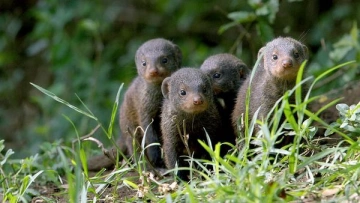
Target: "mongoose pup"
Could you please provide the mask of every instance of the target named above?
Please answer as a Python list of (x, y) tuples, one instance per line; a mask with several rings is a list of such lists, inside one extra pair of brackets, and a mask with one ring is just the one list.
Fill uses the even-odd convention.
[[(121, 130), (121, 135), (117, 142), (120, 149), (124, 154), (129, 156), (133, 155), (132, 141), (135, 136), (137, 143), (141, 143), (144, 134), (138, 127), (140, 126), (146, 133), (145, 144), (146, 146), (153, 143), (160, 143), (160, 113), (163, 97), (161, 90), (161, 85), (163, 80), (181, 67), (182, 57), (181, 51), (177, 45), (163, 38), (156, 38), (145, 42), (136, 50), (135, 60), (138, 76), (134, 79), (125, 93), (123, 102), (120, 107), (120, 117), (119, 121)], [(161, 155), (160, 146), (152, 146), (146, 148), (146, 155), (153, 166), (158, 167), (163, 167), (164, 165)], [(100, 157), (93, 159), (102, 163), (94, 165), (97, 171), (102, 164), (105, 167), (113, 164), (111, 160), (104, 157), (104, 161)]]
[[(208, 154), (197, 141), (200, 140), (206, 142), (206, 132), (208, 133), (213, 145), (222, 140), (219, 135), (219, 131), (221, 127), (221, 118), (214, 101), (211, 79), (204, 73), (200, 70), (195, 68), (181, 68), (163, 81), (162, 86), (162, 91), (164, 98), (161, 117), (161, 126), (165, 164), (168, 169), (173, 169), (176, 164), (180, 167), (189, 166), (184, 156), (189, 156), (193, 155), (196, 158), (210, 158)], [(177, 174), (178, 178), (184, 180), (188, 180), (188, 171), (179, 170)], [(188, 151), (182, 139), (187, 140), (189, 152)]]
[(201, 66), (200, 69), (210, 76), (213, 80), (213, 89), (215, 97), (223, 122), (224, 127), (223, 130), (223, 136), (227, 136), (229, 143), (235, 144), (236, 135), (233, 130), (231, 116), (239, 88), (246, 78), (250, 70), (244, 62), (232, 54), (223, 53), (211, 56), (206, 59)]
[(244, 62), (235, 56), (231, 54), (221, 53), (223, 54), (218, 54), (208, 57), (201, 65), (200, 69), (210, 76), (213, 80), (213, 86), (214, 94), (218, 99), (222, 99), (224, 103), (224, 109), (229, 112), (232, 112), (235, 102), (239, 88), (246, 78), (250, 70)]
[[(300, 42), (290, 37), (279, 37), (269, 42), (258, 51), (258, 58), (263, 54), (255, 73), (254, 77), (251, 83), (251, 88), (249, 110), (249, 119), (251, 119), (260, 106), (261, 107), (258, 115), (258, 119), (265, 119), (268, 113), (270, 112), (277, 100), (281, 98), (286, 91), (292, 89), (295, 84), (298, 71), (303, 61), (308, 59), (308, 48)], [(238, 133), (237, 124), (241, 114), (245, 114), (246, 104), (246, 96), (250, 81), (250, 77), (248, 77), (240, 89), (237, 96), (236, 104), (234, 109), (232, 118), (234, 130)], [(281, 147), (290, 142), (292, 139), (284, 139), (284, 142), (282, 142), (277, 146)], [(295, 98), (290, 98), (291, 103)], [(257, 131), (257, 127), (255, 127), (255, 134)]]
[[(129, 155), (133, 155), (132, 142), (133, 134), (139, 144), (143, 137), (143, 133), (139, 130), (135, 130), (140, 125), (144, 131), (147, 127), (145, 143), (147, 145), (154, 143), (160, 143), (160, 113), (163, 96), (161, 90), (161, 85), (163, 80), (181, 67), (182, 57), (182, 53), (178, 46), (167, 40), (159, 38), (161, 39), (153, 39), (146, 42), (140, 46), (136, 53), (135, 59), (138, 75), (134, 80), (128, 89), (125, 94), (124, 100), (120, 108), (120, 126), (122, 134), (126, 139)], [(160, 146), (152, 146), (146, 148), (146, 153), (151, 163), (155, 166), (162, 166)]]

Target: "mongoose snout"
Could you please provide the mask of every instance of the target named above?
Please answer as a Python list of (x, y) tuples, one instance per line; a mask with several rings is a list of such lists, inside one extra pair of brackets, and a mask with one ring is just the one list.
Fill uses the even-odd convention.
[(288, 58), (286, 58), (282, 60), (282, 64), (283, 68), (292, 68), (293, 67), (293, 63), (292, 59)]
[(207, 99), (203, 98), (206, 97), (202, 94), (197, 92), (188, 92), (186, 96), (188, 96), (187, 97), (182, 104), (183, 107), (182, 107), (184, 111), (195, 114), (200, 113), (204, 111), (208, 108), (208, 103)]
[(193, 104), (196, 105), (200, 105), (204, 103), (204, 102), (201, 96), (199, 95), (195, 95), (193, 98)]

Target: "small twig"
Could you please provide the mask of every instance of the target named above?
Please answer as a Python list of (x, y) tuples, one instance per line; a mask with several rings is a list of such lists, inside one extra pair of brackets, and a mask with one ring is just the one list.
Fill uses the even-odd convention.
[(184, 118), (183, 123), (183, 132), (184, 132), (182, 136), (183, 137), (183, 141), (186, 149), (189, 156), (191, 156), (191, 154), (188, 143), (189, 137), (189, 135), (186, 131), (186, 122)]
[(92, 136), (101, 126), (99, 123), (91, 132), (86, 135), (79, 138), (79, 140), (77, 139), (73, 140), (72, 143), (72, 148), (74, 151), (74, 144), (79, 141), (83, 140), (87, 140), (85, 139), (88, 138)]
[[(156, 180), (154, 174), (152, 173), (147, 172), (143, 172), (142, 176), (140, 177), (141, 183), (139, 186), (139, 189), (141, 190), (146, 187), (144, 185), (146, 181), (147, 184), (151, 183), (149, 182), (151, 181), (158, 185), (158, 190), (161, 194), (165, 194), (176, 191), (178, 187), (178, 185), (176, 181), (170, 184), (166, 183), (161, 183)], [(145, 192), (147, 191), (141, 191), (138, 193), (140, 194)]]
[(92, 141), (98, 144), (98, 147), (101, 148), (102, 151), (104, 155), (115, 163), (116, 161), (115, 157), (116, 157), (114, 152), (115, 151), (111, 150), (112, 154), (110, 154), (110, 151), (105, 148), (104, 147), (103, 143), (96, 139), (92, 137), (88, 137), (82, 140), (88, 141)]
[(185, 118), (183, 121), (183, 131), (184, 133), (181, 132), (180, 127), (177, 123), (177, 127), (181, 141), (182, 141), (186, 149), (189, 156), (191, 156), (191, 154), (188, 144), (189, 135), (185, 133), (187, 132), (186, 131)]

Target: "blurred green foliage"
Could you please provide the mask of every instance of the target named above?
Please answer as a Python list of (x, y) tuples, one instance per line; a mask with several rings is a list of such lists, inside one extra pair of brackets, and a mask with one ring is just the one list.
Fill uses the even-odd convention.
[[(85, 135), (95, 128), (96, 123), (69, 108), (54, 101), (31, 86), (30, 82), (41, 86), (77, 106), (82, 106), (75, 93), (105, 125), (109, 123), (112, 108), (119, 86), (123, 83), (127, 86), (136, 74), (134, 56), (136, 49), (146, 40), (157, 37), (162, 37), (172, 40), (181, 47), (184, 56), (183, 66), (199, 66), (206, 57), (212, 54), (223, 52), (230, 52), (241, 58), (250, 66), (254, 64), (259, 48), (274, 37), (281, 35), (289, 35), (304, 42), (309, 47), (311, 54), (308, 74), (316, 76), (336, 64), (350, 60), (360, 60), (358, 24), (360, 17), (360, 2), (353, 0), (305, 1), (287, 0), (207, 1), (153, 1), (147, 0), (117, 1), (25, 0), (19, 1), (3, 0), (0, 5), (0, 134), (7, 142), (6, 146), (22, 152), (18, 156), (39, 151), (39, 142), (59, 140), (67, 143), (77, 137), (72, 126), (62, 115), (69, 117), (74, 123), (80, 135)], [(351, 81), (360, 79), (358, 62), (354, 68), (349, 67), (343, 72), (314, 92), (319, 95), (336, 87), (343, 87)], [(106, 137), (100, 130), (94, 135), (106, 143)]]
[[(358, 104), (349, 106), (346, 104), (337, 104), (335, 108), (339, 111), (340, 117), (337, 121), (331, 124), (332, 126), (345, 132), (349, 134), (349, 135), (358, 136), (360, 133), (360, 101)], [(328, 129), (327, 130), (324, 135), (328, 135), (334, 133), (332, 130)]]

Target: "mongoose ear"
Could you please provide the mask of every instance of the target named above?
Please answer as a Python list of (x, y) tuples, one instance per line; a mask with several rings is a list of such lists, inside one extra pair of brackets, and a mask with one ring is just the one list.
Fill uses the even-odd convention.
[(142, 52), (141, 53), (140, 49), (138, 49), (135, 54), (135, 64), (137, 67), (139, 60), (140, 56)]
[(180, 48), (176, 45), (174, 43), (173, 47), (174, 45), (174, 49), (176, 62), (178, 66), (179, 69), (181, 67), (182, 59), (182, 52)]
[(241, 64), (239, 69), (240, 79), (242, 79), (246, 78), (249, 72), (249, 71), (248, 67), (244, 64), (242, 66)]
[(309, 52), (307, 46), (303, 45), (302, 45), (304, 53), (305, 59), (308, 59), (309, 57)]
[(264, 58), (265, 46), (261, 48), (258, 52), (258, 59), (256, 60), (260, 60), (259, 63), (259, 65), (263, 67), (264, 62)]
[(261, 53), (262, 55), (265, 49), (265, 46), (261, 48), (260, 49), (258, 52), (258, 59), (261, 55)]
[(170, 92), (169, 87), (170, 79), (172, 78), (168, 77), (163, 80), (161, 88), (163, 96), (165, 97), (163, 98), (169, 99), (169, 90)]

